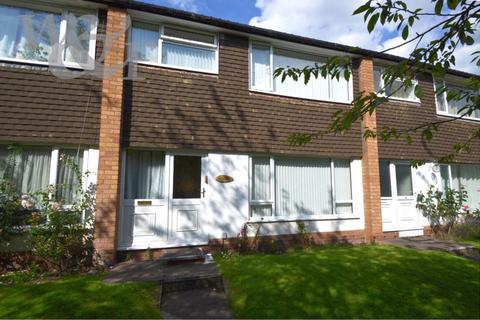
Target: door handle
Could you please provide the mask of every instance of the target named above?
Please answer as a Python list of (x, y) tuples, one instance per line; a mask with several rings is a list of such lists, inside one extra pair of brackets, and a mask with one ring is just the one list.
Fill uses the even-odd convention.
[(205, 196), (205, 192), (206, 192), (205, 188), (202, 188), (202, 198), (206, 197)]

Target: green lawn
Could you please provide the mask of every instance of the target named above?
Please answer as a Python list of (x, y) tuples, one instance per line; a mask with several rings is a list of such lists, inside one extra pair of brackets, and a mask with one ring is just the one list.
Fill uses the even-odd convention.
[(217, 259), (230, 287), (230, 304), (235, 315), (239, 318), (480, 318), (480, 264), (446, 253), (427, 251), (420, 251), (392, 246), (376, 246), (341, 247), (327, 247), (276, 255), (234, 256), (228, 259)]
[(73, 276), (55, 281), (49, 281), (37, 284), (27, 283), (4, 286), (0, 285), (0, 318), (160, 318), (160, 312), (156, 304), (158, 299), (158, 285), (154, 283), (145, 283), (110, 285), (101, 282), (101, 276)]

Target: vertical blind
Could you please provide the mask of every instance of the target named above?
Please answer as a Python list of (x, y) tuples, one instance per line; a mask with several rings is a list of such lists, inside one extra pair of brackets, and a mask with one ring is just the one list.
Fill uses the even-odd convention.
[[(324, 78), (319, 75), (317, 79), (313, 74), (306, 85), (302, 76), (296, 81), (289, 76), (282, 83), (282, 77), (273, 77), (273, 71), (279, 68), (283, 68), (292, 67), (302, 69), (307, 66), (313, 66), (320, 63), (319, 59), (314, 56), (293, 51), (273, 48), (272, 51), (270, 46), (256, 43), (252, 44), (251, 71), (251, 84), (252, 88), (261, 90), (272, 91), (283, 95), (314, 99), (333, 100), (345, 102), (349, 102), (350, 98), (349, 82), (341, 76), (338, 80), (330, 77)], [(273, 66), (271, 63), (271, 50), (273, 55)], [(273, 88), (271, 82), (272, 77), (273, 79)]]
[(261, 200), (266, 201), (271, 200), (270, 187), (270, 160), (268, 157), (262, 158), (256, 158), (252, 158), (252, 176), (253, 176), (252, 194), (251, 196), (252, 200)]
[(252, 87), (257, 89), (264, 90), (271, 90), (271, 76), (272, 76), (270, 68), (270, 47), (257, 45), (252, 45)]
[(11, 181), (15, 184), (17, 191), (21, 193), (29, 193), (41, 191), (44, 191), (49, 184), (50, 171), (51, 151), (49, 148), (45, 148), (35, 147), (16, 151), (12, 153), (5, 148), (0, 148), (0, 178)]
[(214, 50), (204, 49), (175, 43), (165, 42), (162, 43), (162, 63), (168, 65), (208, 71), (215, 71), (215, 58), (216, 54)]
[[(274, 77), (274, 86), (275, 92), (286, 95), (290, 95), (314, 99), (329, 99), (329, 92), (328, 79), (319, 76), (318, 78), (312, 77), (306, 85), (304, 82), (303, 76), (296, 81), (290, 77), (287, 77), (283, 83), (281, 77)], [(313, 66), (316, 61), (311, 57), (305, 55), (295, 54), (288, 51), (275, 49), (273, 59), (273, 70), (282, 67), (293, 67), (302, 69), (307, 66)]]
[(480, 209), (480, 165), (452, 165), (451, 169), (452, 173), (452, 182), (453, 188), (458, 190), (462, 185), (468, 195), (467, 203), (471, 208), (475, 208)]
[(165, 195), (164, 192), (165, 166), (165, 156), (164, 152), (139, 150), (128, 150), (126, 158), (125, 191), (125, 199), (163, 199)]
[[(64, 159), (63, 161), (59, 160), (57, 167), (57, 199), (62, 200), (64, 204), (72, 204), (76, 199), (77, 194), (77, 190), (82, 187), (79, 185), (82, 181), (79, 181), (76, 174), (71, 165), (67, 165)], [(70, 158), (77, 165), (80, 172), (83, 172), (83, 150), (79, 150), (79, 151), (72, 149), (59, 150), (59, 156), (65, 156)]]
[(350, 162), (347, 160), (334, 160), (334, 170), (335, 192), (336, 205), (335, 206), (337, 214), (342, 214), (353, 213), (353, 209), (351, 201), (352, 197), (351, 185), (351, 181)]
[(286, 216), (332, 214), (331, 169), (331, 165), (329, 160), (319, 159), (298, 159), (276, 158), (275, 163), (276, 205), (277, 215)]
[(133, 60), (141, 62), (147, 62), (185, 68), (211, 72), (216, 70), (216, 56), (215, 35), (197, 33), (165, 27), (162, 36), (160, 60), (158, 55), (159, 50), (158, 45), (160, 39), (159, 26), (151, 25), (135, 22), (132, 29), (131, 36), (131, 54)]

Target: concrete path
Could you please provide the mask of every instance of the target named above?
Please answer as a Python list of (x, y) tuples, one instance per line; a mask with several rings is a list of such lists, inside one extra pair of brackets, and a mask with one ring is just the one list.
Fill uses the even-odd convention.
[(170, 265), (163, 260), (152, 260), (154, 261), (126, 262), (116, 265), (102, 280), (107, 283), (117, 283), (151, 281), (157, 281), (161, 287), (161, 295), (159, 303), (162, 316), (167, 319), (211, 319), (215, 318), (228, 319), (232, 318), (228, 303), (227, 295), (222, 275), (215, 263), (190, 263)]
[(469, 259), (480, 263), (480, 256), (477, 249), (473, 245), (467, 244), (458, 243), (453, 241), (443, 240), (439, 240), (427, 237), (412, 237), (410, 238), (401, 238), (390, 240), (385, 240), (384, 243), (386, 243), (421, 250), (430, 250), (443, 251), (455, 254)]
[(162, 260), (153, 260), (151, 261), (144, 261), (138, 262), (130, 261), (121, 263), (115, 266), (106, 276), (103, 281), (107, 283), (137, 282), (144, 281), (159, 281), (192, 278), (204, 278), (221, 276), (221, 272), (217, 267), (215, 263), (183, 264), (169, 266)]
[(231, 319), (232, 315), (229, 308), (227, 298), (225, 292), (212, 289), (206, 288), (204, 289), (194, 289), (185, 291), (181, 291), (169, 293), (163, 298), (160, 307), (163, 317), (167, 319)]

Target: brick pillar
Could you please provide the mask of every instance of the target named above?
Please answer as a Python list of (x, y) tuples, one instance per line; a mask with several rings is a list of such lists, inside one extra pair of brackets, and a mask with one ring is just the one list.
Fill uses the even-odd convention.
[[(107, 12), (106, 33), (107, 37), (111, 36), (112, 43), (104, 59), (105, 75), (103, 81), (101, 105), (99, 149), (99, 158), (96, 201), (97, 208), (94, 229), (94, 246), (102, 261), (108, 264), (114, 263), (116, 258), (117, 236), (117, 228), (120, 194), (121, 137), (123, 82), (124, 73), (122, 65), (125, 60), (126, 37), (124, 32), (126, 24), (127, 14), (126, 10), (109, 7)], [(107, 72), (113, 68), (118, 71), (112, 75)]]
[[(378, 143), (376, 138), (363, 139), (363, 152), (362, 167), (365, 217), (365, 229), (367, 241), (382, 241), (382, 227), (381, 204), (380, 185), (379, 166)], [(369, 58), (365, 58), (359, 61), (358, 73), (359, 79), (359, 91), (368, 93), (374, 91), (373, 61)], [(374, 130), (377, 126), (376, 119), (376, 112), (371, 115), (366, 115), (363, 120), (362, 125), (363, 128), (367, 127)]]

